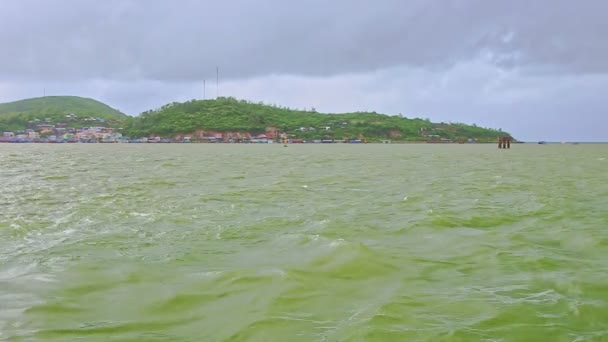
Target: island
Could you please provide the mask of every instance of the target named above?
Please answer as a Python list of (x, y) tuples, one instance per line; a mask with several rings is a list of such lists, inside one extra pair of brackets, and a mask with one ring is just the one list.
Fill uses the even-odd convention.
[(144, 112), (137, 116), (129, 116), (107, 105), (95, 100), (73, 96), (49, 96), (0, 104), (0, 142), (39, 142), (68, 143), (78, 142), (101, 143), (266, 143), (278, 142), (285, 143), (494, 143), (501, 137), (512, 135), (499, 129), (486, 128), (460, 123), (434, 123), (428, 119), (407, 117), (401, 114), (389, 115), (366, 111), (336, 114), (318, 113), (315, 108), (293, 109), (273, 104), (267, 104), (228, 97), (206, 100), (193, 100), (181, 103), (173, 102), (156, 109)]

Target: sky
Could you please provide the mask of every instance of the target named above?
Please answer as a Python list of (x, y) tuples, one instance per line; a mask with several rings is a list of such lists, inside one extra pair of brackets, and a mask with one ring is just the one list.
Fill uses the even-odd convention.
[[(501, 129), (524, 141), (608, 141), (608, 95), (608, 22), (604, 17), (608, 10), (608, 0), (519, 0), (499, 1), (477, 0), (221, 0), (0, 0), (0, 103), (44, 95), (73, 95), (95, 98), (130, 115), (157, 108), (169, 102), (225, 96), (332, 113), (368, 110), (393, 115), (428, 118), (437, 122), (460, 122)], [(219, 87), (216, 81), (216, 67), (219, 71)]]

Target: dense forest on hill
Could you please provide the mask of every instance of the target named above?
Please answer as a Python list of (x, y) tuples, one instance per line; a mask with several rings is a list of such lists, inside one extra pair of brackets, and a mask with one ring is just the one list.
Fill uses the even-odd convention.
[(11, 131), (22, 130), (35, 124), (42, 124), (46, 123), (51, 124), (64, 123), (69, 126), (76, 127), (85, 125), (90, 126), (121, 123), (127, 116), (119, 111), (101, 102), (92, 99), (73, 96), (49, 96), (45, 97), (35, 98), (0, 104), (0, 130), (5, 131)]
[(387, 115), (374, 112), (359, 112), (336, 114), (328, 114), (320, 113), (313, 109), (301, 110), (226, 97), (210, 100), (193, 100), (181, 103), (174, 102), (155, 110), (149, 110), (136, 117), (130, 117), (96, 100), (72, 96), (50, 96), (0, 104), (0, 131), (19, 131), (28, 128), (62, 124), (62, 127), (83, 127), (104, 126), (113, 127), (123, 134), (132, 138), (155, 136), (170, 138), (202, 131), (213, 132), (239, 132), (257, 135), (271, 130), (286, 133), (288, 137), (307, 140), (320, 139), (332, 139), (336, 140), (361, 139), (368, 141), (392, 140), (397, 141), (464, 141), (471, 139), (481, 142), (494, 142), (498, 136), (509, 135), (499, 130), (458, 123), (434, 123), (427, 119), (405, 117), (401, 115)]
[(145, 112), (138, 117), (128, 118), (125, 122), (123, 133), (133, 137), (155, 135), (168, 137), (200, 130), (225, 132), (230, 131), (240, 131), (255, 134), (263, 133), (269, 127), (274, 127), (292, 137), (306, 139), (347, 139), (360, 138), (370, 141), (387, 139), (409, 141), (419, 141), (433, 139), (447, 139), (454, 140), (475, 139), (479, 141), (495, 141), (497, 137), (508, 134), (498, 130), (457, 123), (432, 123), (429, 119), (407, 118), (400, 115), (393, 116), (371, 112), (360, 112), (337, 114), (327, 114), (319, 113), (314, 110), (299, 110), (253, 102), (228, 97), (211, 100), (194, 100), (182, 103), (170, 103), (158, 109)]

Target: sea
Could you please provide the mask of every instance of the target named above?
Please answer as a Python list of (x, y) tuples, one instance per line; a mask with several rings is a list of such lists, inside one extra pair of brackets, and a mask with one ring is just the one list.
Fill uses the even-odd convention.
[(71, 144), (0, 144), (0, 341), (506, 341), (608, 341), (608, 144), (515, 144), (503, 151), (492, 144), (318, 144)]

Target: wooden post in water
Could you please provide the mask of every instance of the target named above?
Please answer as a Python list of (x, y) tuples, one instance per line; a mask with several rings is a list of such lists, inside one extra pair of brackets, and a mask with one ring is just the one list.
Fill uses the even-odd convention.
[(501, 149), (510, 149), (510, 146), (512, 139), (510, 136), (502, 136), (498, 138), (498, 148)]

